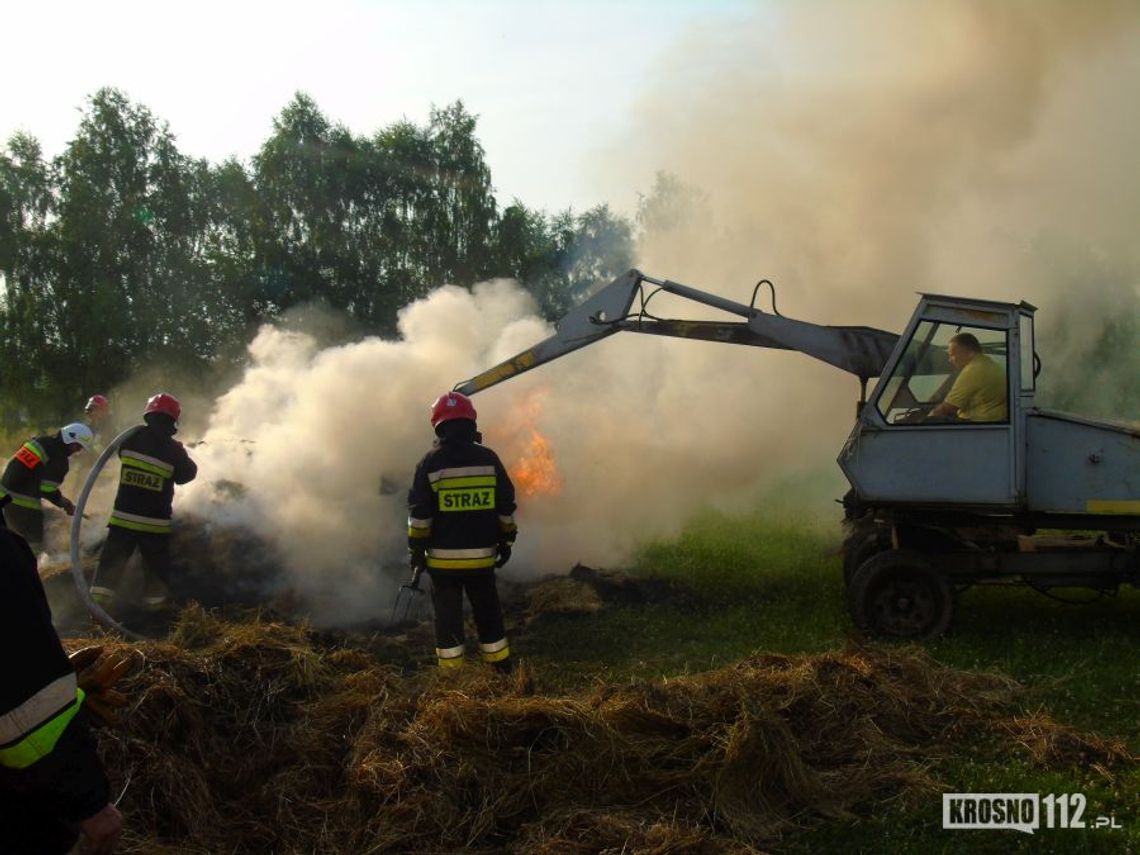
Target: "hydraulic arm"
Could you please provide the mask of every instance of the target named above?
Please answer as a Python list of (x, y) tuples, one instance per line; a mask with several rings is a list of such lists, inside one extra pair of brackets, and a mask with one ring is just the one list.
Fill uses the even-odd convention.
[[(787, 318), (775, 312), (765, 312), (756, 307), (754, 290), (752, 304), (746, 305), (667, 280), (658, 280), (633, 269), (610, 283), (556, 322), (556, 334), (474, 377), (456, 385), (454, 390), (469, 395), (621, 331), (651, 334), (799, 351), (858, 376), (864, 389), (868, 379), (879, 375), (897, 343), (897, 334), (862, 326), (825, 326)], [(649, 313), (648, 304), (654, 295), (662, 291), (739, 316), (743, 321), (702, 321), (659, 318)]]
[[(898, 638), (920, 638), (941, 634), (952, 620), (956, 590), (976, 584), (1028, 584), (1039, 590), (1082, 586), (1104, 595), (1127, 583), (1140, 586), (1140, 434), (1135, 427), (1039, 409), (1033, 405), (1040, 363), (1034, 351), (1033, 305), (924, 293), (901, 336), (864, 326), (825, 326), (786, 318), (776, 310), (774, 289), (770, 312), (755, 306), (759, 282), (748, 305), (629, 270), (557, 321), (555, 334), (454, 388), (469, 395), (621, 331), (799, 351), (859, 377), (862, 392), (854, 426), (837, 460), (851, 488), (843, 499), (848, 532), (843, 566), (847, 600), (856, 625), (868, 632)], [(1001, 411), (930, 419), (934, 405), (948, 398), (967, 368), (975, 358), (992, 379), (986, 393), (1003, 401)], [(660, 318), (649, 311), (650, 300), (661, 291), (737, 316), (731, 321)], [(1039, 530), (1077, 529), (1075, 534), (1041, 536)], [(879, 378), (868, 397), (867, 380)]]

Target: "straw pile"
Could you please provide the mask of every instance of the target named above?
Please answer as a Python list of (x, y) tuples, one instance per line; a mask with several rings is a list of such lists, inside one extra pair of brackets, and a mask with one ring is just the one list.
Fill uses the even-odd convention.
[(952, 671), (915, 652), (858, 649), (815, 656), (760, 655), (716, 671), (664, 681), (596, 686), (580, 694), (544, 695), (536, 687), (541, 677), (522, 668), (509, 680), (472, 666), (448, 678), (429, 668), (407, 676), (360, 649), (319, 643), (308, 629), (259, 619), (229, 624), (196, 607), (185, 610), (167, 641), (136, 644), (101, 640), (110, 651), (133, 646), (145, 654), (146, 666), (124, 683), (133, 701), (121, 729), (100, 731), (101, 749), (115, 789), (126, 787), (121, 806), (128, 818), (128, 853), (425, 853), (434, 852), (599, 853), (719, 855), (757, 852), (797, 826), (870, 811), (882, 799), (937, 789), (923, 764), (958, 741), (998, 736), (1043, 764), (1065, 763), (1074, 751), (1106, 768), (1128, 756), (1122, 746), (1074, 734), (1045, 719), (1020, 720), (1010, 715), (1014, 683), (1002, 677)]
[(668, 601), (680, 606), (692, 598), (691, 592), (669, 580), (650, 578), (637, 578), (618, 571), (592, 568), (577, 563), (566, 575), (552, 575), (535, 582), (518, 585), (500, 579), (504, 608), (509, 613), (518, 612), (516, 619), (519, 625), (524, 627), (544, 617), (591, 615), (615, 604), (637, 604), (653, 601)]

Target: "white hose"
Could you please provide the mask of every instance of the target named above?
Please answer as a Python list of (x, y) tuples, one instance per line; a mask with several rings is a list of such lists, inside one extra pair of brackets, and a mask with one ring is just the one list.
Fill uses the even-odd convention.
[(147, 640), (147, 637), (126, 628), (112, 618), (90, 595), (87, 582), (83, 574), (79, 556), (81, 528), (84, 508), (96, 480), (107, 460), (111, 458), (125, 441), (144, 426), (136, 425), (124, 431), (112, 440), (99, 456), (90, 472), (78, 498), (72, 519), (70, 551), (72, 573), (80, 596), (92, 616), (104, 626), (115, 630), (127, 637), (136, 640)]

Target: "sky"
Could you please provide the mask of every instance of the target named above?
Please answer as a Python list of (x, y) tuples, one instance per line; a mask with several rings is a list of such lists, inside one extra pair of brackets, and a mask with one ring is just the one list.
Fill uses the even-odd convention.
[(475, 115), (499, 200), (507, 205), (516, 197), (533, 208), (583, 210), (605, 201), (628, 213), (645, 187), (604, 185), (596, 167), (600, 145), (626, 131), (631, 105), (669, 58), (669, 48), (694, 27), (731, 21), (756, 5), (736, 0), (628, 0), (556, 2), (549, 0), (424, 0), (325, 0), (319, 3), (202, 0), (193, 4), (129, 0), (39, 3), (0, 0), (5, 29), (5, 67), (28, 70), (17, 84), (11, 76), (0, 90), (0, 139), (22, 129), (38, 139), (49, 156), (59, 153), (74, 134), (86, 99), (102, 86), (115, 86), (169, 124), (183, 153), (217, 162), (232, 156), (246, 162), (272, 131), (272, 120), (299, 90), (311, 95), (328, 118), (364, 136), (403, 118), (423, 125), (433, 104), (441, 107), (460, 98)]

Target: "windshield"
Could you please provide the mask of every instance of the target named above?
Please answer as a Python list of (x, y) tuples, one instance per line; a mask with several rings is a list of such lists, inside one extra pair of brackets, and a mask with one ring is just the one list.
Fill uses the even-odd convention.
[[(875, 403), (880, 413), (889, 424), (944, 424), (948, 421), (997, 422), (1007, 421), (1007, 331), (932, 321), (922, 321), (916, 328), (902, 356)], [(946, 401), (955, 403), (952, 418), (930, 419), (931, 410)], [(961, 355), (956, 356), (957, 367), (951, 362), (952, 353), (965, 353), (966, 366)]]

